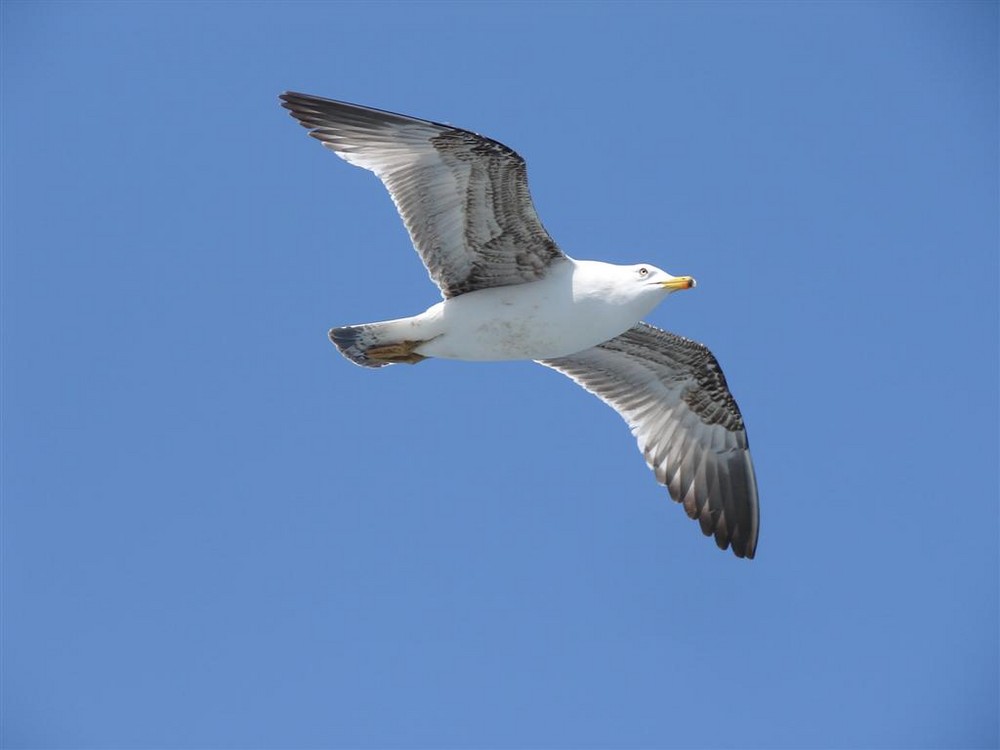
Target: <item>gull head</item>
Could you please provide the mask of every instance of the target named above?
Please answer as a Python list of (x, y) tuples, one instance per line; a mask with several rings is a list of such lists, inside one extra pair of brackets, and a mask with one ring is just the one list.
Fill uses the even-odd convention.
[(631, 267), (632, 276), (635, 282), (641, 289), (665, 295), (678, 291), (694, 288), (697, 283), (692, 276), (675, 276), (655, 266), (648, 264), (638, 264)]
[(579, 300), (600, 299), (606, 305), (627, 310), (627, 316), (634, 316), (632, 323), (647, 314), (673, 292), (695, 287), (695, 280), (689, 276), (675, 276), (651, 264), (618, 265), (596, 261), (573, 261), (573, 276), (574, 298)]

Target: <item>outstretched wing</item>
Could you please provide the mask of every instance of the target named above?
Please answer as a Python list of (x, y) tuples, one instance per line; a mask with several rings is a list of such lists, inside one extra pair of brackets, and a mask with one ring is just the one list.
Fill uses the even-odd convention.
[(428, 272), (446, 298), (480, 289), (529, 282), (542, 278), (550, 264), (566, 259), (539, 221), (529, 193), (525, 162), (516, 152), (496, 141), (461, 129), (365, 107), (292, 92), (281, 94), (283, 105), (317, 139), (349, 163), (373, 171), (386, 186)]
[(647, 462), (659, 482), (667, 486), (673, 499), (683, 504), (688, 516), (698, 519), (705, 535), (713, 535), (720, 549), (731, 548), (738, 557), (754, 558), (759, 526), (759, 511), (756, 481), (743, 420), (716, 359), (705, 346), (641, 322), (626, 332), (600, 345), (566, 357), (539, 362), (565, 374), (619, 412), (630, 427)]

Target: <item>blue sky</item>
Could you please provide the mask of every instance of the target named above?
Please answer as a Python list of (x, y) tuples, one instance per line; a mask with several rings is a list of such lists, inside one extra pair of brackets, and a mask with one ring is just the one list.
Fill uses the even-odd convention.
[[(998, 370), (997, 3), (616, 4), (10, 3), (2, 3), (3, 580), (2, 746), (12, 748), (861, 748), (995, 747), (998, 743)], [(439, 362), (367, 372), (343, 360), (325, 338), (328, 327), (417, 313), (438, 299), (380, 183), (325, 151), (277, 105), (287, 88), (453, 123), (500, 139), (527, 158), (535, 203), (548, 230), (572, 257), (650, 263), (699, 279), (697, 290), (670, 298), (648, 320), (713, 348), (747, 420), (761, 491), (761, 537), (756, 561), (721, 553), (653, 480), (620, 417), (565, 378), (535, 365)]]

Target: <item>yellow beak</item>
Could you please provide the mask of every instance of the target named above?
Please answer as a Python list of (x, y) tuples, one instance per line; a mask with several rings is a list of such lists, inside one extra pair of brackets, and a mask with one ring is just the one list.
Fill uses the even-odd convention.
[(669, 280), (661, 282), (661, 286), (669, 290), (673, 291), (690, 289), (696, 287), (696, 282), (694, 278), (690, 276), (682, 276), (678, 277), (675, 277)]

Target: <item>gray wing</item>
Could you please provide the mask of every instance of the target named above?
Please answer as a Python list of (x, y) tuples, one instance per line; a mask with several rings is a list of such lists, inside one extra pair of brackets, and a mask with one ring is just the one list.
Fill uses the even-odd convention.
[(623, 334), (597, 346), (566, 357), (539, 362), (564, 373), (620, 413), (630, 427), (647, 462), (659, 482), (667, 486), (673, 499), (683, 504), (688, 515), (699, 520), (703, 533), (714, 536), (719, 548), (731, 547), (736, 556), (754, 558), (758, 534), (759, 514), (756, 481), (743, 420), (716, 359), (705, 346), (641, 322)]
[(465, 130), (379, 110), (287, 91), (280, 97), (285, 108), (324, 145), (346, 161), (374, 172), (387, 188), (427, 270), (446, 298), (479, 289), (523, 283), (541, 279), (550, 264), (565, 258), (542, 225), (534, 209), (528, 188), (525, 162), (517, 153), (500, 143)]

